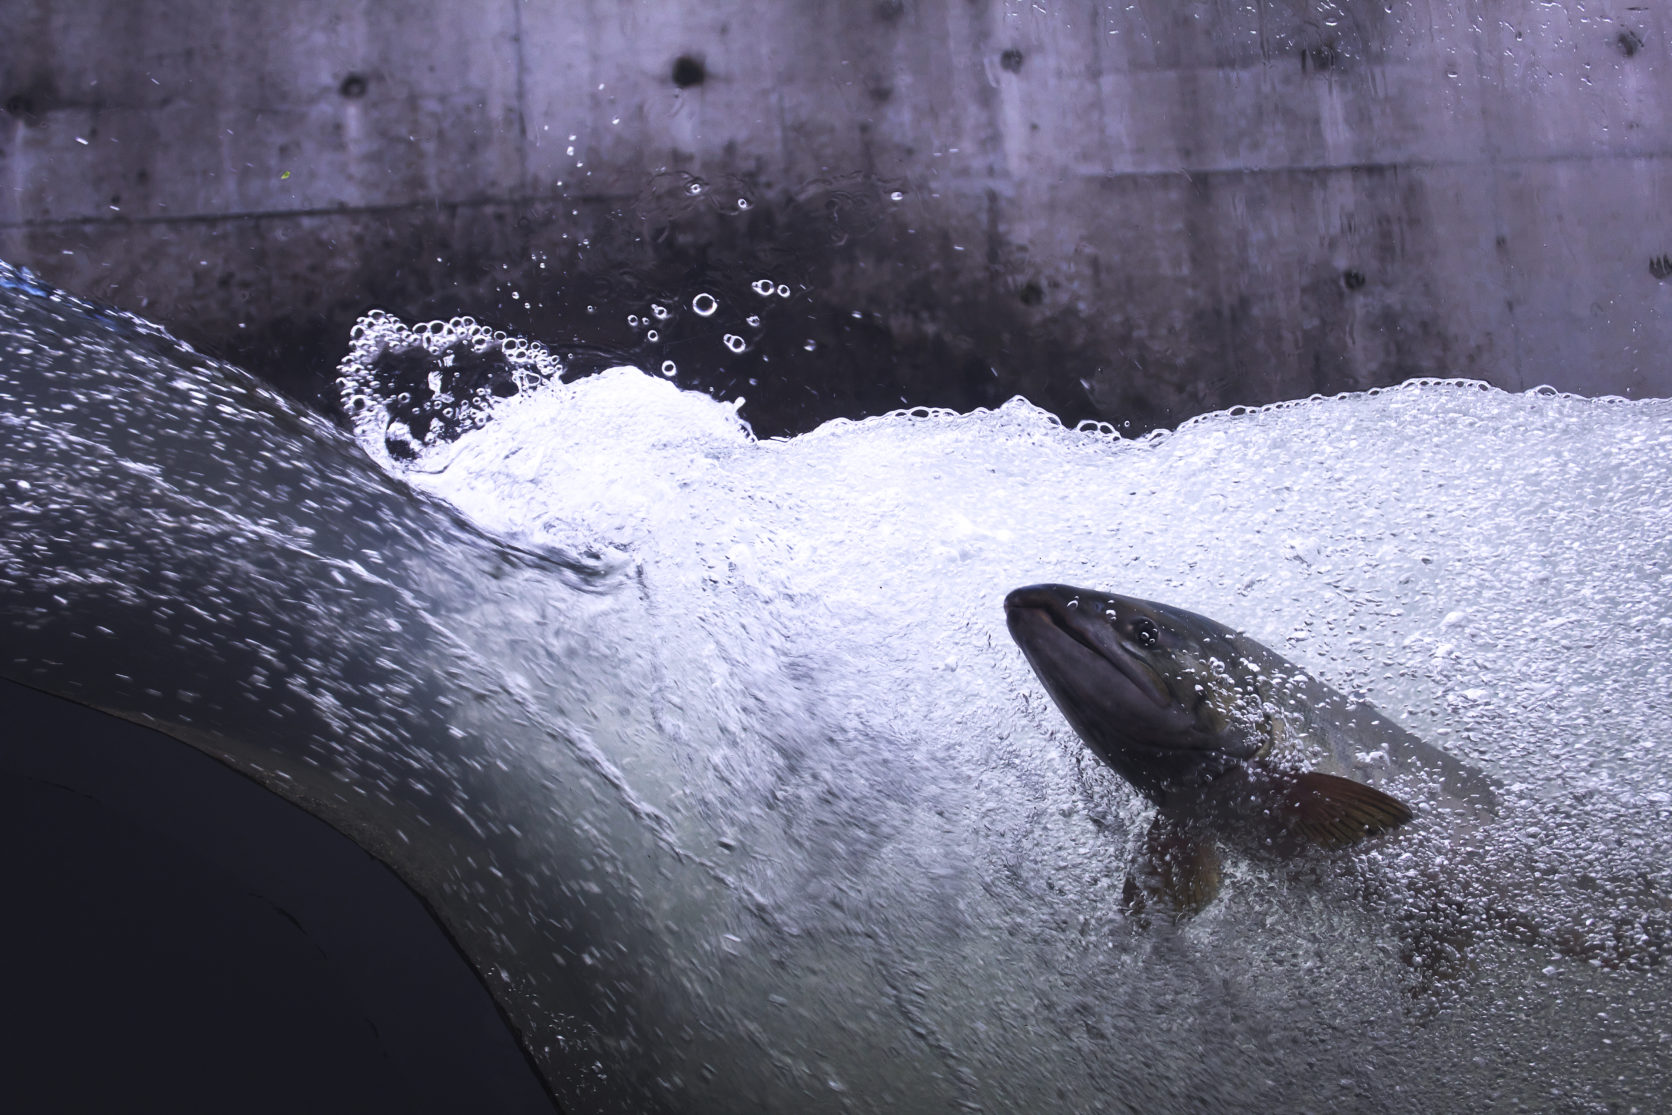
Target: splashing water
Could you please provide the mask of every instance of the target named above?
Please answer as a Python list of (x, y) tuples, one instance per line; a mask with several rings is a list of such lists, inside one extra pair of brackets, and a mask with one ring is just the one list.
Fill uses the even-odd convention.
[[(1672, 637), (1665, 556), (1672, 533), (1672, 405), (1499, 392), (1452, 381), (1206, 418), (1141, 442), (1063, 426), (1023, 401), (967, 415), (921, 410), (759, 443), (728, 406), (625, 367), (571, 383), (546, 375), (446, 433), (388, 450), (388, 410), (354, 373), (411, 337), (388, 317), (365, 322), (345, 380), (362, 397), (359, 447), (155, 333), (19, 283), (0, 284), (0, 481), (7, 495), (0, 573), (9, 674), (164, 726), (322, 814), (393, 864), (432, 902), (513, 1018), (568, 1109), (839, 1110), (1348, 1107), (1359, 1110), (1653, 1103), (1667, 1086), (1672, 707), (1661, 672)], [(1236, 626), (1496, 780), (1497, 815), (1464, 820), (1403, 789), (1424, 816), (1408, 832), (1301, 872), (1235, 863), (1220, 899), (1196, 920), (1138, 928), (1119, 913), (1126, 858), (1149, 821), (1143, 804), (1074, 739), (1008, 637), (1000, 603), (1010, 587), (1060, 580), (1166, 601)]]

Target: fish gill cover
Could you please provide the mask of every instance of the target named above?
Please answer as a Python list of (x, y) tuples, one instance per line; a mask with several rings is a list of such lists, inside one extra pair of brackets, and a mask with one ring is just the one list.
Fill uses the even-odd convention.
[[(176, 724), (205, 714), (181, 695), (125, 684), (103, 659), (41, 664), (72, 638), (20, 620), (20, 601), (44, 599), (82, 625), (109, 611), (196, 607), (190, 638), (163, 622), (148, 638), (191, 671), (194, 645), (253, 625), (284, 676), (237, 678), (209, 730), (179, 734), (247, 767), (375, 848), (425, 894), (482, 970), (567, 1107), (700, 1110), (1167, 1109), (1346, 1107), (1362, 1110), (1656, 1102), (1668, 1086), (1672, 700), (1667, 692), (1672, 403), (1582, 399), (1447, 381), (1205, 418), (1143, 441), (1069, 428), (1020, 399), (988, 413), (906, 412), (761, 442), (727, 405), (627, 367), (576, 380), (463, 321), (414, 332), (386, 316), (363, 322), (344, 370), (364, 451), (399, 482), (393, 486), (225, 367), (147, 351), (109, 325), (8, 287), (0, 380), (7, 401), (0, 467), (7, 494), (0, 591), (17, 643), (5, 670)], [(1364, 756), (1419, 817), (1400, 833), (1296, 867), (1233, 860), (1220, 899), (1193, 920), (1141, 926), (1120, 912), (1123, 874), (1150, 810), (1070, 732), (1007, 635), (1001, 602), (1009, 588), (1045, 580), (1087, 585), (1184, 606), (1241, 629), (1341, 690), (1362, 696), (1496, 783), (1494, 811), (1454, 808), (1420, 772)], [(130, 421), (229, 429), (293, 467), (290, 499), (265, 501), (236, 464), (202, 484), (189, 445), (136, 444), (83, 410), (39, 405), (48, 388)], [(380, 397), (378, 361), (404, 353), (438, 401)], [(118, 561), (138, 537), (185, 578), (149, 578)], [(464, 342), (480, 362), (463, 388), (439, 369)], [(234, 588), (255, 579), (304, 610), (305, 621)], [(430, 404), (453, 415), (418, 430), (395, 410)], [(273, 725), (270, 708), (312, 732), (302, 747)], [(243, 539), (238, 562), (214, 551), (229, 535)]]

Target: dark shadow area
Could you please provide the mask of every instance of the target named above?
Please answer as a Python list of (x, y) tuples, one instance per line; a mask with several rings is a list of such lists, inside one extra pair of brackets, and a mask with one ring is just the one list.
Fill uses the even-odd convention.
[[(205, 351), (251, 371), (315, 410), (341, 418), (334, 376), (356, 318), (371, 308), (382, 308), (411, 323), (469, 315), (484, 325), (544, 343), (565, 364), (567, 379), (626, 362), (722, 400), (745, 398), (741, 414), (762, 438), (805, 432), (834, 417), (861, 418), (909, 407), (992, 408), (1021, 393), (1069, 422), (1102, 418), (1138, 432), (1186, 418), (1219, 397), (1195, 385), (1194, 355), (1125, 333), (1111, 348), (1107, 322), (1094, 325), (1077, 309), (1074, 294), (1043, 280), (994, 234), (954, 253), (923, 202), (868, 176), (815, 182), (794, 190), (750, 179), (712, 182), (682, 172), (659, 174), (629, 205), (537, 200), (514, 206), (416, 208), (356, 215), (301, 265), (312, 269), (284, 307), (261, 305), (262, 267), (241, 270), (234, 255), (223, 278), (240, 309), (223, 317), (209, 299), (190, 321), (168, 321), (168, 328)], [(1135, 386), (1116, 397), (1092, 386), (1111, 377)], [(591, 233), (576, 240), (576, 211)], [(945, 260), (973, 256), (955, 269)]]
[(0, 840), (8, 886), (7, 917), (0, 919), (8, 1037), (0, 1050), (6, 1108), (17, 1111), (328, 1112), (552, 1112), (555, 1108), (487, 993), (422, 903), (390, 871), (331, 828), (221, 764), (160, 733), (9, 682), (0, 682), (0, 713), (9, 727), (0, 759)]

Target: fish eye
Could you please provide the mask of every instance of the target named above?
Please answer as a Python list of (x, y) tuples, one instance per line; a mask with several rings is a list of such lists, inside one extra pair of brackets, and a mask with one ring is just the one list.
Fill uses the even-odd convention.
[(1139, 644), (1145, 647), (1154, 647), (1158, 640), (1158, 629), (1152, 621), (1144, 617), (1139, 617), (1132, 622), (1132, 629), (1134, 637)]

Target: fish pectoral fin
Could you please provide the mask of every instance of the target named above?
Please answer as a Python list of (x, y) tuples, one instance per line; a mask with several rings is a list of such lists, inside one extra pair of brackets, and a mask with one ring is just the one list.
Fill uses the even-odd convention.
[(1340, 847), (1392, 829), (1413, 819), (1410, 807), (1378, 789), (1356, 781), (1316, 771), (1294, 772), (1267, 768), (1261, 775), (1271, 791), (1267, 810), (1285, 833), (1322, 847)]
[(1207, 906), (1218, 893), (1221, 877), (1220, 858), (1214, 842), (1210, 837), (1164, 813), (1158, 813), (1146, 836), (1144, 846), (1131, 865), (1123, 890), (1123, 904), (1127, 915), (1137, 918), (1146, 916), (1151, 911), (1180, 919), (1193, 915)]

